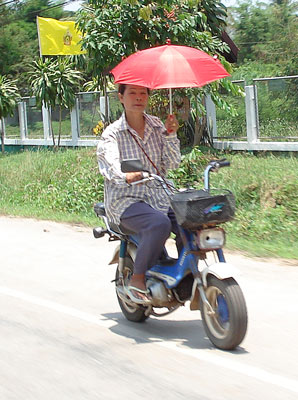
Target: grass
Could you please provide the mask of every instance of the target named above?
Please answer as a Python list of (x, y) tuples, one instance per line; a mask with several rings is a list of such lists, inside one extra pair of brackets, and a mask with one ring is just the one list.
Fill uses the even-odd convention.
[[(284, 119), (278, 118), (274, 120), (264, 120), (260, 119), (259, 124), (259, 138), (262, 140), (273, 141), (271, 140), (278, 141), (276, 140), (282, 141), (297, 140), (298, 134), (297, 124)], [(245, 119), (240, 117), (234, 118), (217, 119), (218, 138), (234, 138), (234, 136), (237, 140), (241, 139), (247, 141), (246, 123)]]
[[(237, 205), (236, 223), (228, 224), (228, 230), (236, 246), (238, 240), (244, 241), (242, 248), (251, 248), (254, 253), (268, 256), (272, 254), (284, 257), (298, 257), (295, 253), (295, 245), (298, 241), (297, 219), (298, 215), (298, 200), (297, 195), (298, 181), (297, 170), (298, 164), (296, 158), (287, 158), (270, 155), (257, 157), (251, 155), (243, 156), (233, 156), (233, 167), (224, 171), (225, 176), (224, 180), (226, 184), (230, 183), (229, 188), (236, 195)], [(220, 175), (216, 179), (220, 181)], [(245, 242), (250, 242), (250, 246)]]
[(33, 152), (28, 151), (0, 157), (0, 212), (6, 214), (43, 218), (69, 222), (90, 224), (97, 223), (92, 210), (93, 203), (102, 199), (103, 181), (98, 173), (94, 150), (62, 150), (55, 152), (44, 150)]
[[(42, 121), (37, 121), (30, 124), (28, 122), (28, 138), (33, 139), (39, 139), (44, 137), (44, 130)], [(61, 129), (61, 136), (64, 137), (71, 138), (71, 123), (70, 118), (62, 120)], [(6, 138), (20, 138), (20, 130), (19, 126), (7, 125), (6, 128)], [(56, 139), (58, 138), (59, 126), (59, 121), (53, 121), (53, 131)]]
[[(227, 248), (244, 251), (251, 255), (290, 258), (298, 259), (297, 251), (298, 235), (298, 159), (292, 155), (275, 155), (264, 153), (257, 155), (249, 154), (225, 154), (196, 148), (190, 152), (185, 151), (182, 164), (178, 170), (171, 172), (171, 176), (179, 187), (189, 184), (195, 187), (202, 187), (202, 174), (204, 167), (212, 157), (227, 157), (231, 162), (231, 167), (221, 169), (218, 173), (211, 176), (211, 182), (214, 187), (228, 188), (234, 193), (237, 203), (237, 212), (235, 220), (226, 224), (227, 238)], [(11, 215), (29, 217), (96, 226), (99, 222), (93, 212), (93, 203), (103, 200), (103, 180), (98, 171), (94, 148), (74, 150), (61, 150), (54, 152), (48, 150), (32, 151), (0, 156), (0, 213)]]

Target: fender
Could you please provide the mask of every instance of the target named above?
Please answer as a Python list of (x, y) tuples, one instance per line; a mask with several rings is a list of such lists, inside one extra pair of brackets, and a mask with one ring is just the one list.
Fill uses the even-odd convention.
[(217, 278), (221, 280), (222, 280), (233, 277), (235, 280), (235, 276), (239, 276), (239, 272), (237, 268), (233, 265), (229, 263), (223, 262), (218, 262), (213, 264), (202, 270), (202, 279), (204, 287), (207, 287), (207, 278), (209, 274), (213, 275)]
[[(121, 244), (118, 244), (114, 251), (112, 258), (108, 265), (110, 265), (115, 264), (119, 262), (120, 248)], [(131, 257), (134, 262), (135, 260), (137, 248), (133, 243), (128, 243), (127, 250), (128, 253)]]
[(120, 249), (120, 244), (118, 244), (116, 248), (114, 250), (112, 258), (108, 265), (110, 265), (118, 263), (119, 259)]

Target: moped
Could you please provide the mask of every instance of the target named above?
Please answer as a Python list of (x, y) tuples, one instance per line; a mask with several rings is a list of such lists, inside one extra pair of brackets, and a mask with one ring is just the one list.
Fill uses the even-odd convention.
[[(247, 308), (243, 293), (235, 278), (237, 271), (234, 266), (226, 262), (223, 251), (223, 247), (225, 243), (225, 231), (220, 225), (233, 218), (235, 209), (235, 200), (231, 192), (222, 190), (210, 189), (209, 172), (216, 172), (220, 168), (230, 166), (229, 160), (212, 160), (204, 171), (204, 189), (200, 190), (191, 189), (179, 191), (170, 187), (168, 183), (158, 175), (143, 170), (143, 179), (132, 184), (145, 184), (150, 180), (162, 186), (165, 192), (169, 196), (171, 205), (175, 213), (183, 243), (183, 248), (177, 258), (170, 257), (166, 248), (157, 263), (146, 272), (146, 284), (152, 299), (149, 305), (140, 305), (133, 302), (127, 295), (125, 289), (133, 272), (135, 258), (138, 245), (138, 239), (137, 235), (109, 222), (106, 216), (104, 203), (98, 203), (94, 205), (95, 214), (104, 221), (105, 227), (93, 228), (94, 237), (99, 238), (109, 234), (109, 241), (120, 241), (109, 264), (117, 264), (115, 280), (116, 293), (121, 310), (128, 320), (136, 322), (144, 322), (150, 315), (161, 317), (171, 313), (189, 301), (191, 310), (200, 310), (203, 324), (206, 333), (211, 342), (218, 348), (226, 350), (231, 350), (237, 347), (244, 339), (247, 329)], [(140, 160), (124, 160), (121, 164), (122, 172), (133, 172), (142, 171), (142, 164)]]

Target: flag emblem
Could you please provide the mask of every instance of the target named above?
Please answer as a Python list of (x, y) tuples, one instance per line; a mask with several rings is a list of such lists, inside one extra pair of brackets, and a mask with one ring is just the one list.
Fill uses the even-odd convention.
[(37, 17), (37, 27), (39, 36), (40, 54), (43, 55), (72, 55), (83, 54), (87, 52), (82, 50), (80, 42), (82, 38), (82, 34), (76, 29), (74, 21), (64, 21), (56, 20), (51, 18), (47, 18)]

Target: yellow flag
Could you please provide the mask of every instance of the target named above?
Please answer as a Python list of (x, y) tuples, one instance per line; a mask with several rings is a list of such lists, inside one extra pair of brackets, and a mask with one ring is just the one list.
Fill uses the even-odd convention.
[(37, 17), (37, 26), (39, 38), (40, 54), (43, 55), (71, 55), (84, 54), (87, 52), (81, 50), (81, 46), (79, 43), (82, 38), (82, 34), (76, 30), (74, 21), (61, 21), (49, 18), (45, 18)]

